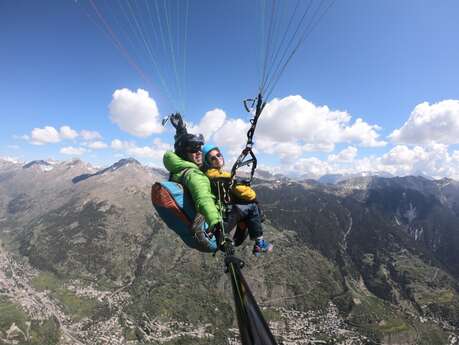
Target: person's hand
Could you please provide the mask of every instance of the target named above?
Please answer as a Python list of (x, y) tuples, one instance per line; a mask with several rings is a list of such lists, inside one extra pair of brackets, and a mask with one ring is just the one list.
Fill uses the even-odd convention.
[(211, 233), (215, 236), (217, 244), (217, 245), (219, 248), (223, 239), (223, 230), (222, 225), (221, 223), (217, 223), (210, 229), (210, 233)]
[(170, 116), (170, 121), (172, 125), (173, 125), (176, 130), (181, 129), (185, 127), (183, 123), (183, 120), (180, 113), (175, 113)]
[(219, 223), (216, 223), (215, 225), (210, 228), (210, 232), (215, 235), (215, 234), (219, 232), (222, 233), (222, 225), (219, 221)]

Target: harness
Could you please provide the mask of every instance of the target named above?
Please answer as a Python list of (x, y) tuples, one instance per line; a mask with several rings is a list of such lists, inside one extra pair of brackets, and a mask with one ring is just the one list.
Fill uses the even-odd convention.
[(227, 221), (229, 213), (231, 210), (231, 206), (234, 202), (231, 191), (233, 183), (232, 179), (225, 177), (217, 177), (210, 179), (210, 181), (213, 195), (217, 198), (217, 202), (222, 210), (222, 217), (225, 222)]
[(157, 182), (152, 186), (151, 195), (152, 202), (158, 214), (168, 227), (178, 235), (183, 241), (188, 246), (203, 252), (215, 252), (218, 248), (215, 236), (206, 233), (208, 228), (202, 215), (198, 213), (194, 205), (194, 202), (184, 182), (185, 178), (192, 171), (192, 167), (182, 171), (178, 182), (173, 181)]
[(247, 99), (243, 101), (244, 106), (247, 112), (252, 113), (254, 118), (250, 119), (251, 126), (247, 133), (247, 141), (245, 147), (234, 164), (231, 170), (231, 174), (232, 180), (236, 176), (237, 170), (242, 167), (251, 165), (250, 177), (248, 181), (248, 186), (251, 183), (257, 166), (257, 159), (252, 149), (254, 143), (253, 140), (253, 136), (256, 128), (257, 122), (266, 104), (263, 100), (261, 93), (254, 99)]
[[(262, 95), (258, 94), (257, 98), (244, 100), (243, 103), (245, 110), (254, 116), (250, 121), (251, 126), (247, 133), (247, 139), (245, 147), (240, 154), (236, 161), (232, 166), (230, 178), (212, 178), (211, 181), (212, 190), (218, 201), (223, 211), (223, 219), (227, 220), (228, 215), (231, 210), (231, 206), (237, 201), (243, 203), (243, 200), (235, 200), (232, 191), (236, 184), (242, 184), (250, 186), (254, 176), (257, 165), (257, 159), (252, 149), (254, 143), (253, 138), (258, 120), (266, 104), (263, 100)], [(241, 178), (236, 175), (239, 168), (251, 165), (250, 178)]]

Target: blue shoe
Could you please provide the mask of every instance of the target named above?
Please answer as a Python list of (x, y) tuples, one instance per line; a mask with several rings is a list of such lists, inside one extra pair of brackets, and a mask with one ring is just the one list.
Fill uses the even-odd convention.
[(253, 249), (253, 254), (256, 256), (258, 256), (263, 253), (268, 253), (272, 251), (273, 249), (273, 245), (267, 241), (263, 239), (257, 239), (255, 242)]

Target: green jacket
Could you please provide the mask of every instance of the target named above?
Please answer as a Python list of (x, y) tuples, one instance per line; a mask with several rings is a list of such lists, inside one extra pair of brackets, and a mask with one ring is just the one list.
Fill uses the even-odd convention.
[(183, 182), (191, 195), (197, 212), (203, 215), (207, 224), (212, 227), (216, 224), (221, 222), (221, 216), (216, 204), (216, 199), (211, 190), (210, 180), (199, 168), (195, 163), (184, 160), (172, 151), (167, 151), (163, 157), (163, 162), (165, 167), (171, 174), (171, 180), (175, 182), (181, 182), (181, 175), (185, 169), (190, 169), (186, 175)]

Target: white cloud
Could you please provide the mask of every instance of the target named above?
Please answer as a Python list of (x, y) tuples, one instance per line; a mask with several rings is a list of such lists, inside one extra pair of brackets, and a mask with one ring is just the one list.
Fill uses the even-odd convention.
[(214, 144), (222, 147), (226, 147), (231, 154), (237, 154), (245, 146), (247, 139), (246, 134), (249, 128), (249, 124), (240, 119), (228, 119), (214, 134), (212, 137), (212, 141)]
[(226, 148), (231, 155), (238, 155), (245, 144), (247, 139), (246, 134), (250, 126), (249, 123), (241, 119), (228, 118), (226, 114), (223, 110), (216, 108), (205, 113), (205, 114), (197, 125), (188, 125), (188, 132), (196, 134), (200, 133), (204, 135), (206, 143), (212, 143), (220, 147)]
[(298, 143), (294, 142), (285, 142), (277, 143), (266, 139), (266, 138), (262, 138), (256, 141), (256, 149), (265, 153), (277, 155), (283, 161), (295, 159), (299, 158), (303, 153), (303, 149)]
[[(376, 125), (371, 125), (359, 118), (352, 124), (351, 117), (347, 112), (330, 110), (327, 106), (316, 106), (300, 96), (289, 96), (282, 99), (275, 99), (267, 104), (259, 120), (255, 138), (255, 148), (261, 152), (276, 155), (286, 162), (299, 158), (305, 152), (320, 151), (331, 152), (337, 143), (354, 143), (359, 146), (370, 147), (385, 146), (386, 142), (379, 140), (378, 132), (381, 128)], [(239, 119), (228, 118), (223, 110), (215, 109), (206, 113), (197, 125), (188, 127), (191, 133), (203, 133), (207, 141), (226, 148), (232, 156), (238, 154), (245, 144), (247, 131), (250, 127), (249, 122)]]
[(340, 151), (337, 155), (333, 154), (328, 156), (328, 161), (344, 163), (348, 163), (353, 161), (357, 155), (358, 151), (357, 147), (350, 146)]
[(61, 126), (60, 129), (59, 133), (62, 141), (62, 139), (75, 139), (77, 136), (78, 138), (78, 133), (74, 130), (68, 126)]
[[(451, 138), (456, 137), (459, 133), (455, 134), (455, 123), (450, 115), (459, 101), (446, 101), (431, 106), (425, 103), (416, 107), (406, 125), (391, 135), (392, 141), (399, 134), (399, 138), (407, 139), (405, 128), (422, 128), (421, 124), (431, 124), (434, 118), (442, 118), (452, 128), (451, 132), (432, 135), (428, 139), (420, 141), (424, 144), (415, 146), (399, 145), (382, 154), (358, 158), (359, 147), (380, 147), (388, 144), (380, 139), (380, 127), (366, 122), (360, 118), (353, 120), (350, 114), (344, 111), (331, 110), (326, 106), (317, 106), (299, 96), (290, 96), (282, 99), (275, 99), (267, 105), (259, 121), (255, 138), (255, 151), (277, 156), (281, 161), (280, 165), (267, 167), (271, 172), (314, 178), (330, 173), (349, 174), (386, 173), (399, 176), (421, 174), (434, 177), (450, 177), (459, 179), (459, 150), (449, 153), (447, 144), (456, 143)], [(189, 132), (205, 134), (207, 140), (229, 151), (227, 161), (231, 161), (230, 156), (238, 155), (246, 142), (246, 134), (250, 126), (247, 120), (228, 118), (223, 110), (215, 109), (206, 113), (196, 126), (189, 125)], [(171, 148), (170, 145), (158, 141), (151, 146), (138, 147), (134, 144), (116, 139), (110, 144), (112, 148), (125, 151), (132, 155), (159, 160), (165, 149)], [(314, 157), (304, 158), (304, 154), (311, 151), (331, 152), (324, 160)], [(336, 145), (345, 143), (350, 144), (341, 151), (333, 152)], [(449, 139), (444, 142), (432, 138), (441, 138), (446, 134)], [(434, 128), (446, 128), (445, 123)], [(422, 130), (428, 133), (427, 127)]]
[(174, 149), (171, 145), (162, 141), (158, 138), (155, 138), (153, 141), (151, 146), (145, 146), (141, 147), (137, 146), (134, 142), (124, 141), (117, 139), (112, 140), (111, 144), (111, 148), (117, 151), (123, 151), (126, 153), (122, 156), (128, 155), (140, 158), (146, 158), (151, 159), (155, 161), (161, 161), (165, 151)]
[(340, 160), (339, 156), (350, 158), (354, 155), (353, 150), (346, 149), (335, 155), (330, 155), (327, 161), (320, 160), (316, 158), (307, 158), (299, 159), (295, 164), (287, 166), (280, 166), (276, 171), (286, 174), (304, 175), (310, 178), (316, 178), (326, 173), (341, 174), (388, 173), (395, 176), (418, 175), (430, 176), (434, 178), (450, 177), (451, 178), (459, 179), (459, 151), (454, 151), (450, 154), (446, 145), (440, 144), (430, 144), (425, 147), (417, 146), (411, 148), (404, 145), (400, 145), (396, 146), (386, 153), (380, 156), (368, 156), (360, 159), (346, 160)]
[(446, 177), (459, 176), (459, 165), (454, 166), (451, 155), (448, 152), (447, 146), (442, 144), (430, 144), (425, 147), (416, 146), (412, 148), (402, 145), (395, 146), (392, 150), (382, 156), (378, 160), (381, 170), (387, 171), (395, 175), (401, 175), (422, 174), (434, 177)]
[(11, 163), (15, 163), (16, 164), (22, 162), (18, 159), (20, 158), (9, 156), (0, 156), (0, 160), (6, 161)]
[(113, 141), (112, 139), (111, 145), (110, 145), (112, 149), (117, 150), (127, 150), (127, 149), (136, 147), (135, 143), (126, 141), (122, 141), (118, 139), (114, 139)]
[(168, 150), (172, 150), (173, 148), (173, 146), (168, 143), (163, 142), (161, 139), (157, 138), (156, 137), (153, 141), (153, 145), (155, 148), (164, 152)]
[(443, 144), (430, 144), (425, 147), (417, 146), (411, 148), (404, 145), (400, 145), (393, 147), (390, 151), (379, 156), (368, 156), (360, 159), (356, 159), (357, 151), (356, 147), (349, 147), (334, 155), (329, 155), (326, 161), (314, 157), (310, 158), (301, 158), (290, 162), (290, 164), (283, 164), (278, 166), (270, 167), (270, 170), (288, 175), (301, 176), (309, 178), (317, 178), (325, 174), (349, 174), (386, 173), (397, 176), (416, 175), (423, 175), (435, 178), (450, 177), (450, 178), (459, 179), (459, 151), (448, 152), (448, 147)]
[(385, 141), (378, 141), (379, 134), (376, 132), (382, 129), (377, 125), (370, 125), (365, 122), (361, 118), (357, 118), (357, 119), (351, 126), (345, 127), (343, 129), (342, 137), (341, 141), (346, 142), (360, 142), (360, 145), (364, 147), (381, 147), (387, 144)]
[(32, 144), (37, 145), (42, 145), (52, 143), (58, 143), (61, 139), (58, 131), (53, 127), (49, 126), (45, 126), (44, 128), (34, 128), (31, 133), (30, 139)]
[(51, 126), (46, 126), (43, 128), (34, 128), (31, 132), (30, 136), (24, 135), (18, 138), (29, 141), (35, 145), (42, 145), (46, 144), (57, 143), (63, 140), (72, 140), (80, 136), (86, 140), (98, 140), (102, 138), (102, 137), (97, 131), (83, 130), (79, 133), (68, 125), (61, 126), (59, 130)]
[(291, 172), (298, 176), (303, 176), (307, 178), (314, 178), (316, 179), (326, 174), (329, 174), (331, 170), (330, 165), (326, 162), (319, 159), (315, 157), (311, 157), (309, 158), (303, 158), (298, 160), (294, 162), (292, 166), (289, 168)]
[(123, 143), (122, 141), (118, 139), (113, 139), (115, 140), (112, 140), (111, 144), (111, 148), (116, 150), (120, 150), (123, 149)]
[(146, 158), (152, 158), (157, 159), (160, 157), (159, 156), (155, 150), (151, 147), (147, 146), (143, 146), (145, 147), (135, 147), (128, 150), (128, 153), (133, 156), (141, 157)]
[(139, 147), (135, 146), (129, 148), (125, 151), (130, 155), (137, 157), (153, 159), (153, 160), (158, 161), (162, 160), (163, 154), (164, 156), (165, 151), (173, 149), (171, 145), (163, 142), (158, 138), (153, 141), (153, 144), (150, 146)]
[(388, 165), (398, 165), (411, 164), (417, 160), (425, 160), (427, 156), (427, 153), (424, 148), (417, 146), (412, 149), (404, 145), (397, 145), (387, 153), (382, 156), (382, 163)]
[(86, 151), (85, 149), (80, 147), (76, 147), (68, 146), (69, 147), (64, 147), (60, 149), (60, 153), (63, 154), (67, 155), (78, 156), (83, 155)]
[(199, 133), (203, 134), (206, 141), (210, 141), (213, 134), (215, 134), (225, 123), (226, 119), (226, 115), (224, 111), (217, 108), (207, 112), (200, 121), (198, 125), (189, 127), (188, 130), (191, 133), (197, 134)]
[[(335, 147), (335, 143), (333, 142), (325, 143), (327, 142), (323, 142), (319, 143), (309, 143), (302, 146), (303, 151), (306, 152), (331, 152), (333, 151)], [(273, 146), (274, 145), (278, 144), (275, 142), (273, 142)]]
[(85, 146), (89, 147), (89, 148), (97, 150), (98, 149), (104, 149), (108, 147), (108, 144), (104, 143), (106, 142), (98, 141), (94, 141), (96, 142), (85, 143)]
[(459, 100), (445, 100), (431, 105), (427, 102), (422, 103), (417, 105), (412, 112), (409, 118), (400, 129), (396, 129), (390, 134), (389, 138), (394, 142), (402, 144), (413, 144), (420, 145), (434, 142), (446, 144), (459, 144)]
[(154, 133), (159, 133), (164, 131), (159, 118), (159, 112), (155, 100), (150, 97), (147, 91), (140, 89), (134, 92), (126, 88), (116, 90), (113, 94), (109, 109), (112, 121), (118, 125), (122, 130), (133, 135), (141, 137), (146, 137)]
[(83, 130), (80, 132), (80, 136), (85, 140), (101, 140), (102, 138), (101, 134), (96, 131), (87, 130)]
[(282, 143), (295, 143), (302, 146), (303, 151), (332, 151), (335, 145), (339, 143), (354, 143), (360, 146), (369, 147), (385, 146), (386, 142), (378, 140), (380, 127), (376, 125), (370, 125), (359, 118), (351, 124), (351, 115), (344, 111), (331, 110), (326, 106), (317, 106), (299, 96), (289, 96), (282, 99), (275, 99), (266, 105), (258, 124), (257, 135), (260, 141), (271, 142), (271, 146), (277, 146)]

